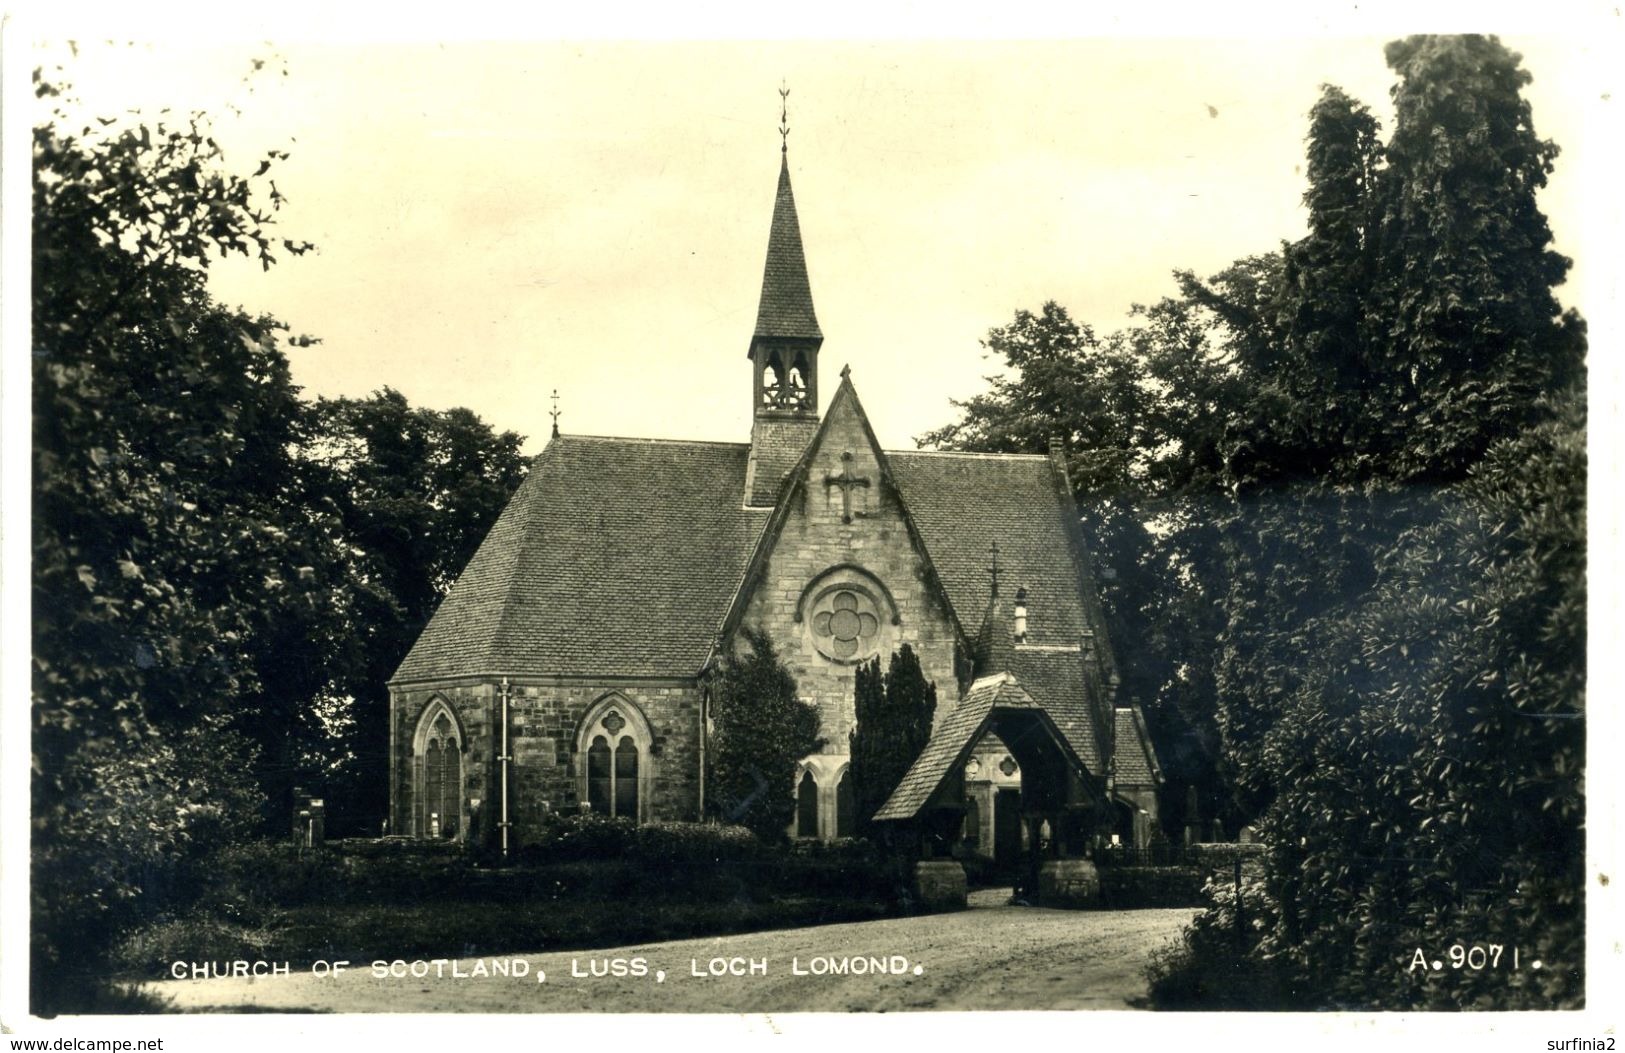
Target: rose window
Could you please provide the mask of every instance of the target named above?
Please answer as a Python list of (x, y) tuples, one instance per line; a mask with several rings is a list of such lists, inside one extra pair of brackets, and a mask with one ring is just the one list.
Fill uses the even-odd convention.
[(838, 588), (827, 593), (817, 602), (812, 623), (813, 631), (820, 648), (838, 658), (851, 658), (873, 652), (880, 625), (879, 611), (874, 599), (865, 592), (852, 588)]

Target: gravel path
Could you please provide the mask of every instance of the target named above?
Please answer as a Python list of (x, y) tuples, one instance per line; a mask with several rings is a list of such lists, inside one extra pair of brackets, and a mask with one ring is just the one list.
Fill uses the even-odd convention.
[[(286, 976), (169, 981), (151, 986), (181, 1010), (226, 1011), (241, 1008), (344, 1012), (708, 1012), (753, 1013), (819, 1011), (1132, 1009), (1145, 992), (1143, 966), (1150, 951), (1176, 937), (1194, 909), (1082, 912), (1006, 906), (997, 892), (976, 894), (966, 912), (689, 940), (589, 952), (507, 956), (418, 965), (428, 976), (375, 977), (369, 963), (355, 963), (335, 979), (297, 970)], [(592, 975), (594, 967), (607, 972), (618, 958), (629, 973), (641, 958), (648, 975)], [(846, 975), (818, 975), (821, 965), (846, 959)], [(504, 962), (512, 975), (472, 975)], [(886, 973), (874, 970), (869, 958), (881, 958)], [(725, 975), (710, 976), (714, 958)]]

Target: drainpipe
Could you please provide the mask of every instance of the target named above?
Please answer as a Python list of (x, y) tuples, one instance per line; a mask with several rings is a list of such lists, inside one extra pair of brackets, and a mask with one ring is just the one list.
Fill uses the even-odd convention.
[(506, 861), (509, 855), (509, 767), (511, 759), (509, 745), (509, 705), (510, 691), (508, 679), (504, 677), (501, 681), (499, 693), (500, 698), (501, 750), (499, 757), (500, 767), (500, 820), (499, 825), (502, 858)]
[(698, 751), (699, 760), (698, 783), (698, 821), (703, 823), (705, 819), (705, 784), (707, 735), (707, 720), (711, 691), (709, 683), (702, 683), (701, 692), (701, 704), (699, 708)]

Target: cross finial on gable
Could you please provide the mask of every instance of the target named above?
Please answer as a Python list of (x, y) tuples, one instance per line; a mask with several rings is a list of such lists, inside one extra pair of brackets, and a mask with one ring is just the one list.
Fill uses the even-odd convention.
[(991, 565), (987, 570), (991, 578), (991, 593), (993, 597), (998, 597), (998, 582), (1000, 570), (998, 559), (999, 548), (996, 540), (991, 543), (990, 549), (991, 559)]
[(844, 364), (840, 374), (843, 380), (849, 379), (851, 370), (849, 364)]
[(552, 428), (552, 438), (558, 438), (560, 434), (558, 422), (561, 413), (558, 407), (559, 394), (556, 387), (551, 394), (552, 406), (550, 413), (553, 421)]

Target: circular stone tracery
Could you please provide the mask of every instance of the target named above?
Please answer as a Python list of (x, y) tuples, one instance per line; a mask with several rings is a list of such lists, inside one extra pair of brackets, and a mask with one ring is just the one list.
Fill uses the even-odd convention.
[(850, 658), (873, 652), (880, 624), (877, 604), (871, 595), (855, 586), (828, 591), (814, 604), (813, 630), (821, 649), (839, 658)]
[(816, 575), (803, 591), (796, 613), (796, 620), (802, 624), (806, 643), (826, 658), (843, 664), (860, 662), (895, 646), (899, 621), (895, 604), (885, 586), (866, 570), (853, 564), (840, 564)]

